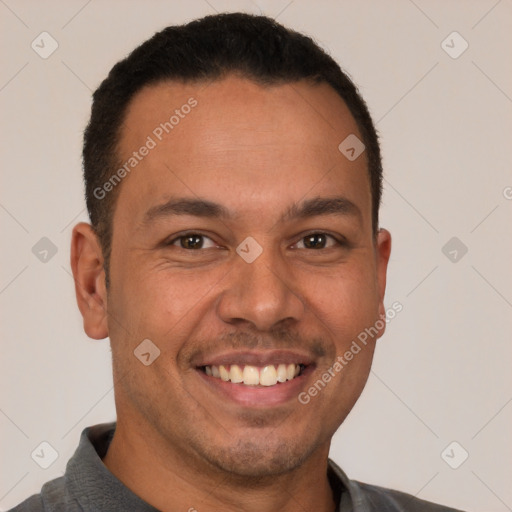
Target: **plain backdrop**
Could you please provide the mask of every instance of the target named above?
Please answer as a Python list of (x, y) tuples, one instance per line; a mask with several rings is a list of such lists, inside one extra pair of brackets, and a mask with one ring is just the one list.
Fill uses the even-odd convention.
[[(70, 233), (75, 222), (86, 220), (81, 173), (82, 134), (89, 115), (92, 92), (116, 62), (159, 29), (219, 11), (244, 11), (277, 17), (277, 21), (310, 35), (350, 73), (366, 99), (381, 136), (385, 174), (382, 225), (391, 231), (394, 239), (386, 303), (400, 302), (404, 308), (389, 324), (386, 334), (378, 343), (373, 370), (362, 397), (333, 440), (331, 456), (353, 478), (397, 489), (473, 512), (512, 511), (512, 388), (511, 384), (512, 240), (512, 154), (511, 145), (512, 109), (512, 4), (510, 0), (452, 1), (401, 0), (387, 1), (202, 1), (0, 1), (0, 24), (3, 34), (0, 96), (2, 133), (0, 213), (2, 244), (0, 271), (1, 340), (1, 387), (0, 406), (1, 452), (0, 507), (5, 510), (38, 490), (45, 481), (61, 475), (85, 426), (115, 420), (109, 342), (88, 340), (75, 301), (69, 262)], [(30, 457), (43, 441), (59, 452), (54, 464), (44, 470)], [(40, 54), (53, 46), (59, 47), (44, 59)]]

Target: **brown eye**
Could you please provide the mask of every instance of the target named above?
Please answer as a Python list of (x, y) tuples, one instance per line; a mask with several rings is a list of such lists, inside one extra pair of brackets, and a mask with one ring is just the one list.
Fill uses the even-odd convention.
[[(176, 245), (184, 249), (191, 250), (196, 250), (215, 246), (215, 244), (210, 238), (200, 234), (196, 233), (190, 233), (188, 234), (182, 235), (171, 241), (168, 245)], [(210, 242), (210, 247), (205, 247), (206, 240)]]
[(306, 248), (311, 248), (316, 249), (325, 247), (326, 241), (326, 236), (323, 234), (312, 234), (305, 237), (304, 238), (304, 244)]
[[(323, 249), (335, 246), (341, 244), (332, 236), (325, 233), (312, 233), (303, 237), (297, 245), (298, 245), (301, 250), (302, 248), (309, 249)], [(303, 247), (299, 246), (303, 243)]]
[(202, 236), (198, 235), (187, 235), (185, 236), (180, 238), (181, 247), (187, 249), (200, 249), (203, 245), (203, 240)]

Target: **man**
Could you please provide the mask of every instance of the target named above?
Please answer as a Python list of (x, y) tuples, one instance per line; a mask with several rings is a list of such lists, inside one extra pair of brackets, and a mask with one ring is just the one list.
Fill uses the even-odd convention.
[(340, 67), (308, 38), (288, 30), (268, 18), (225, 13), (161, 31), (116, 65), (95, 93), (90, 122), (84, 137), (84, 172), (91, 225), (79, 223), (73, 230), (71, 262), (85, 331), (93, 339), (111, 339), (117, 423), (85, 428), (77, 451), (68, 464), (65, 477), (53, 481), (13, 510), (160, 511), (442, 511), (453, 510), (394, 491), (351, 481), (328, 457), (330, 440), (359, 397), (369, 373), (376, 340), (384, 333), (386, 272), (391, 246), (390, 234), (378, 225), (382, 175), (378, 138), (364, 102)]

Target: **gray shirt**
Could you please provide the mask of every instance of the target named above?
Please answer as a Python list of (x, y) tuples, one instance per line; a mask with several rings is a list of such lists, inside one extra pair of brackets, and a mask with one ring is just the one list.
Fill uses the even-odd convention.
[[(32, 496), (14, 508), (9, 512), (118, 512), (158, 512), (158, 510), (141, 499), (114, 476), (102, 462), (115, 431), (116, 423), (109, 423), (86, 428), (82, 433), (78, 447), (67, 465), (65, 475), (44, 484), (40, 493)], [(338, 512), (458, 512), (453, 509), (421, 500), (410, 495), (396, 491), (349, 480), (345, 473), (330, 459), (328, 476), (339, 505)]]

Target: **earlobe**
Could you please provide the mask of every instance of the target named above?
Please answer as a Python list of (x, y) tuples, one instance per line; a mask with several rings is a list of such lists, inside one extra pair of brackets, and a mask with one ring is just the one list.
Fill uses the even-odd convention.
[(97, 237), (91, 225), (86, 223), (79, 223), (73, 228), (71, 247), (71, 266), (75, 283), (75, 290), (78, 306), (83, 318), (84, 330), (89, 337), (95, 339), (102, 339), (108, 336), (107, 309), (107, 294), (105, 282), (104, 262), (101, 247)]

